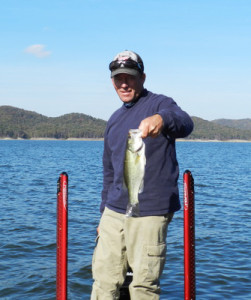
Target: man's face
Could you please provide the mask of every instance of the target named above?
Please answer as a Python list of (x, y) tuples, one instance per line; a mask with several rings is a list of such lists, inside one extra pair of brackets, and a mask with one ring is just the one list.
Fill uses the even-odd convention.
[(115, 89), (120, 99), (125, 103), (127, 103), (136, 100), (139, 96), (142, 90), (143, 90), (143, 86), (145, 79), (145, 74), (134, 76), (127, 74), (122, 73), (116, 75), (112, 78), (112, 82)]

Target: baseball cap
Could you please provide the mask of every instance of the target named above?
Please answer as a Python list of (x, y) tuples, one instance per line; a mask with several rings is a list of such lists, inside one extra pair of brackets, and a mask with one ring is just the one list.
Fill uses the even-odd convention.
[(136, 53), (132, 51), (131, 51), (126, 50), (119, 53), (114, 57), (113, 61), (109, 64), (109, 68), (111, 72), (111, 77), (113, 77), (118, 74), (123, 73), (129, 74), (135, 76), (139, 74), (143, 74), (144, 70), (144, 65), (142, 60), (140, 56)]

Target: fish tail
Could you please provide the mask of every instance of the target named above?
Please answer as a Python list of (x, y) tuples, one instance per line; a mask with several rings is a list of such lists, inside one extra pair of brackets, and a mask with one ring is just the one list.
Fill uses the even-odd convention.
[(139, 203), (133, 204), (129, 203), (127, 207), (126, 213), (126, 217), (140, 217), (139, 207)]

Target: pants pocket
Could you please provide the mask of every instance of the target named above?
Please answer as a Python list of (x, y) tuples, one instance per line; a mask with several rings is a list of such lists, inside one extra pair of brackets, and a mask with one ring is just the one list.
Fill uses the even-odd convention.
[(158, 281), (163, 271), (166, 258), (166, 244), (164, 243), (165, 244), (153, 245), (148, 245), (147, 248), (148, 271), (147, 279), (150, 281), (154, 282)]
[(96, 251), (99, 238), (99, 236), (98, 234), (95, 240), (95, 247), (93, 252), (92, 261), (92, 273), (94, 276), (94, 268), (96, 255)]

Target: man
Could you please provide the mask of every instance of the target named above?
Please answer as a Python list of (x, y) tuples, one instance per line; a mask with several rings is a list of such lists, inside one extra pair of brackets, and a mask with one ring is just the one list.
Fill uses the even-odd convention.
[[(166, 238), (168, 224), (171, 220), (175, 211), (180, 210), (177, 182), (179, 173), (175, 147), (175, 139), (184, 137), (191, 133), (194, 124), (188, 114), (181, 110), (173, 100), (163, 95), (157, 95), (145, 89), (144, 84), (146, 76), (144, 72), (144, 64), (139, 55), (131, 51), (124, 51), (115, 56), (109, 66), (113, 87), (124, 104), (109, 119), (105, 133), (103, 160), (103, 171), (104, 175), (102, 197), (100, 209), (102, 215), (99, 227), (99, 235), (93, 258), (93, 275), (94, 281), (91, 299), (119, 299), (119, 289), (124, 281), (129, 265), (133, 272), (133, 280), (129, 287), (131, 300), (159, 299), (160, 289), (159, 279), (164, 267), (166, 252)], [(128, 192), (123, 186), (123, 167), (128, 133), (130, 129), (141, 129), (145, 145), (146, 161), (143, 192), (139, 196), (139, 203), (140, 217), (126, 217), (125, 214), (128, 202)]]

